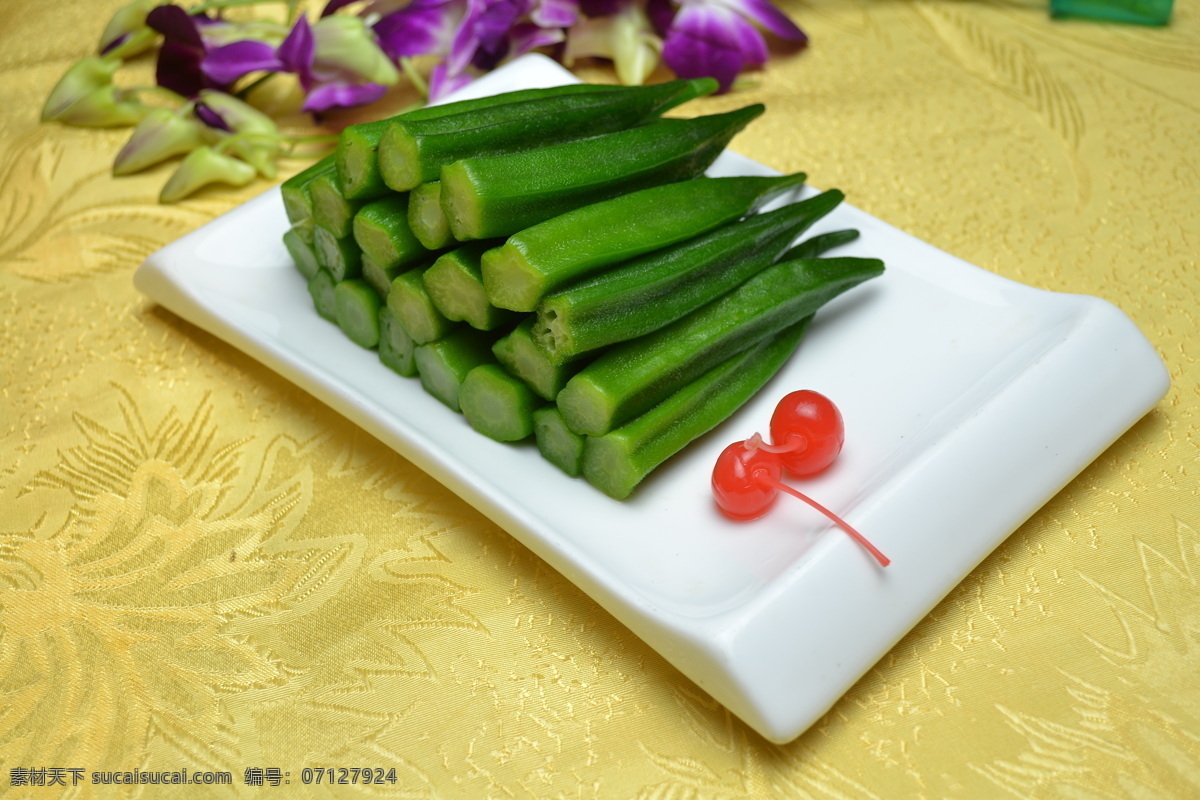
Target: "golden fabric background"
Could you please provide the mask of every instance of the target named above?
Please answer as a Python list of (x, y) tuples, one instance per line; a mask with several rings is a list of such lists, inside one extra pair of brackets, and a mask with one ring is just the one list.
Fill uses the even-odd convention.
[[(168, 169), (113, 180), (108, 168), (128, 133), (38, 124), (40, 104), (69, 64), (90, 52), (119, 0), (0, 5), (0, 770), (2, 797), (383, 796), (413, 798), (1179, 798), (1200, 796), (1200, 340), (1196, 308), (1200, 292), (1200, 33), (1194, 5), (1180, 2), (1166, 30), (1049, 19), (1044, 6), (1025, 2), (785, 0), (780, 4), (813, 38), (806, 52), (778, 57), (738, 93), (708, 101), (713, 110), (762, 100), (769, 112), (735, 140), (736, 150), (784, 171), (806, 170), (814, 186), (843, 188), (850, 203), (975, 264), (1037, 287), (1109, 298), (1133, 317), (1166, 361), (1174, 384), (1162, 403), (1011, 537), (801, 739), (781, 747), (766, 742), (716, 704), (558, 574), (425, 474), (248, 357), (148, 302), (131, 287), (131, 273), (148, 253), (268, 187), (208, 192), (172, 208), (154, 203)], [(24, 788), (9, 786), (13, 767), (231, 771), (232, 789)], [(302, 767), (395, 767), (395, 787), (299, 787)], [(292, 774), (288, 789), (242, 785), (246, 767), (278, 767)]]

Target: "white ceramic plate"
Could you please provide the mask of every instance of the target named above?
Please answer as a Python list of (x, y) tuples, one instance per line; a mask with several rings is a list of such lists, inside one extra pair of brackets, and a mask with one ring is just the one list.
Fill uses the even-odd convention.
[[(975, 268), (845, 204), (812, 231), (857, 227), (863, 236), (841, 252), (883, 258), (888, 272), (822, 309), (796, 356), (756, 399), (652, 475), (627, 502), (616, 502), (543, 461), (532, 444), (501, 445), (474, 433), (463, 419), (425, 394), (416, 380), (396, 376), (318, 316), (280, 240), (288, 223), (276, 188), (153, 254), (134, 275), (137, 288), (173, 312), (240, 348), (366, 429), (474, 505), (583, 589), (693, 680), (771, 741), (785, 742), (801, 734), (994, 548), (1157, 402), (1169, 386), (1166, 371), (1154, 350), (1123, 313), (1102, 300), (1037, 291)], [(815, 388), (837, 401), (847, 422), (846, 446), (834, 469), (804, 488), (872, 539), (894, 562), (886, 569), (804, 504), (783, 496), (768, 515), (752, 523), (729, 523), (714, 510), (709, 492), (710, 467), (725, 444), (764, 430), (777, 398), (796, 388)], [(575, 78), (549, 59), (530, 55), (469, 86), (472, 95), (568, 82)], [(772, 173), (747, 159), (726, 152), (712, 174)]]

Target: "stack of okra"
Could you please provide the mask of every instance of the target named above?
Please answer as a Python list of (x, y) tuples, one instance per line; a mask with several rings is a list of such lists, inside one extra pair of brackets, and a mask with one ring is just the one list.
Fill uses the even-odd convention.
[(709, 78), (638, 87), (581, 84), (515, 92), (424, 109), (345, 129), (335, 153), (282, 184), (290, 227), (283, 240), (307, 283), (317, 311), (363, 347), (377, 349), (381, 363), (421, 384), (480, 432), (501, 442), (533, 438), (546, 459), (615, 498), (625, 498), (651, 470), (742, 406), (786, 362), (820, 305), (884, 271), (878, 259), (819, 257), (828, 249), (856, 237), (856, 231), (840, 231), (800, 241), (804, 232), (843, 200), (836, 189), (765, 212), (762, 205), (802, 184), (805, 176), (709, 178), (702, 175), (738, 131), (764, 111), (761, 105), (689, 119), (662, 117), (665, 112), (717, 88)]

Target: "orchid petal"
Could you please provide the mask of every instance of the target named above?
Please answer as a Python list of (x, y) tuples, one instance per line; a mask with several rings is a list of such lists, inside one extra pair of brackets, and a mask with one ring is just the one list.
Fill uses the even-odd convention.
[(394, 59), (429, 54), (447, 52), (463, 13), (463, 4), (454, 0), (415, 0), (405, 8), (383, 17), (372, 27), (384, 52)]
[(257, 71), (280, 71), (284, 69), (284, 62), (276, 55), (275, 48), (263, 42), (250, 40), (244, 40), (213, 49), (206, 55), (201, 63), (201, 69), (206, 77), (218, 84), (230, 85), (245, 75)]
[(509, 32), (509, 56), (514, 58), (529, 52), (539, 47), (554, 45), (564, 41), (566, 33), (560, 28), (543, 28), (531, 23), (518, 23)]
[(725, 4), (749, 19), (757, 23), (764, 28), (779, 37), (793, 42), (807, 42), (807, 37), (801, 29), (781, 11), (768, 0), (724, 0)]
[(458, 28), (451, 41), (446, 60), (446, 75), (455, 76), (462, 74), (471, 63), (480, 41), (476, 28), (477, 20), (485, 11), (486, 0), (466, 0), (466, 10)]
[(645, 12), (655, 31), (661, 36), (665, 37), (673, 22), (678, 10), (671, 0), (645, 0)]
[(328, 83), (311, 90), (303, 106), (303, 110), (313, 112), (325, 111), (334, 108), (347, 108), (377, 102), (386, 92), (388, 87), (372, 83), (362, 84)]
[(314, 81), (312, 70), (315, 46), (312, 30), (306, 18), (301, 15), (289, 33), (277, 49), (276, 54), (286, 70), (299, 76), (302, 87), (309, 89)]
[(475, 41), (474, 51), (471, 55), (471, 64), (480, 70), (488, 71), (494, 68), (509, 54), (510, 46), (507, 36), (517, 21), (526, 11), (527, 4), (522, 0), (487, 0), (472, 22), (472, 29)]
[(766, 62), (769, 56), (765, 39), (752, 23), (728, 7), (721, 5), (688, 4), (681, 9), (671, 28), (671, 32), (682, 32), (693, 38), (708, 42), (716, 49), (736, 49), (748, 64), (760, 65)]
[(567, 28), (574, 24), (580, 17), (580, 10), (578, 0), (537, 0), (529, 15), (532, 22), (543, 28)]
[(197, 26), (197, 18), (190, 15), (182, 8), (169, 4), (155, 7), (147, 13), (146, 24), (169, 39), (198, 48), (203, 48), (204, 44)]
[(622, 0), (579, 0), (578, 5), (582, 13), (588, 17), (597, 17), (609, 15), (617, 13), (622, 3)]
[(170, 41), (165, 41), (159, 50), (156, 69), (156, 84), (185, 97), (195, 96), (202, 88), (206, 88), (210, 83), (203, 74), (201, 66), (204, 56), (204, 52)]
[(313, 64), (314, 73), (325, 78), (340, 79), (347, 83), (366, 82), (393, 85), (399, 81), (400, 74), (397, 68), (377, 44), (374, 35), (361, 18), (341, 15), (326, 17), (318, 21), (312, 28), (315, 45)]
[(431, 103), (435, 103), (451, 93), (470, 84), (474, 80), (473, 76), (465, 72), (454, 73), (449, 70), (447, 63), (440, 63), (433, 68), (430, 76), (428, 98)]
[(204, 75), (201, 68), (207, 49), (198, 29), (198, 18), (190, 15), (180, 7), (171, 4), (154, 7), (147, 15), (146, 25), (164, 35), (164, 41), (159, 50), (156, 68), (156, 80), (159, 85), (186, 97), (195, 96), (201, 89), (209, 86), (210, 82)]
[[(727, 91), (748, 60), (746, 50), (756, 57), (761, 52), (762, 60), (750, 62), (762, 64), (766, 57), (766, 47), (756, 29), (737, 14), (727, 9), (709, 6), (687, 5), (680, 10), (664, 43), (663, 60), (680, 78), (713, 77), (718, 81), (722, 92)], [(755, 36), (762, 46), (753, 41)]]

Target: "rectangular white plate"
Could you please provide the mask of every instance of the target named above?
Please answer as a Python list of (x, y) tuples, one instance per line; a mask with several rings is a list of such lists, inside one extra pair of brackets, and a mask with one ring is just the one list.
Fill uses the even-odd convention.
[[(280, 239), (288, 225), (277, 188), (154, 253), (134, 274), (136, 288), (177, 314), (233, 344), (362, 426), (482, 511), (589, 594), (689, 677), (771, 741), (785, 742), (801, 734), (996, 546), (1155, 404), (1169, 387), (1162, 360), (1126, 316), (1104, 300), (1032, 290), (965, 263), (845, 204), (811, 232), (856, 227), (863, 236), (839, 253), (883, 258), (888, 272), (823, 308), (797, 354), (756, 399), (652, 475), (627, 502), (617, 502), (544, 462), (532, 444), (501, 445), (474, 433), (463, 419), (427, 395), (416, 380), (396, 376), (317, 315)], [(813, 388), (835, 399), (847, 423), (846, 447), (834, 468), (803, 488), (869, 536), (894, 562), (886, 569), (805, 505), (784, 496), (766, 516), (751, 523), (729, 523), (714, 510), (709, 492), (710, 468), (724, 445), (765, 429), (777, 398), (797, 388)], [(573, 76), (545, 57), (529, 55), (469, 86), (472, 95), (573, 81)], [(711, 174), (772, 174), (762, 165), (726, 152)]]

